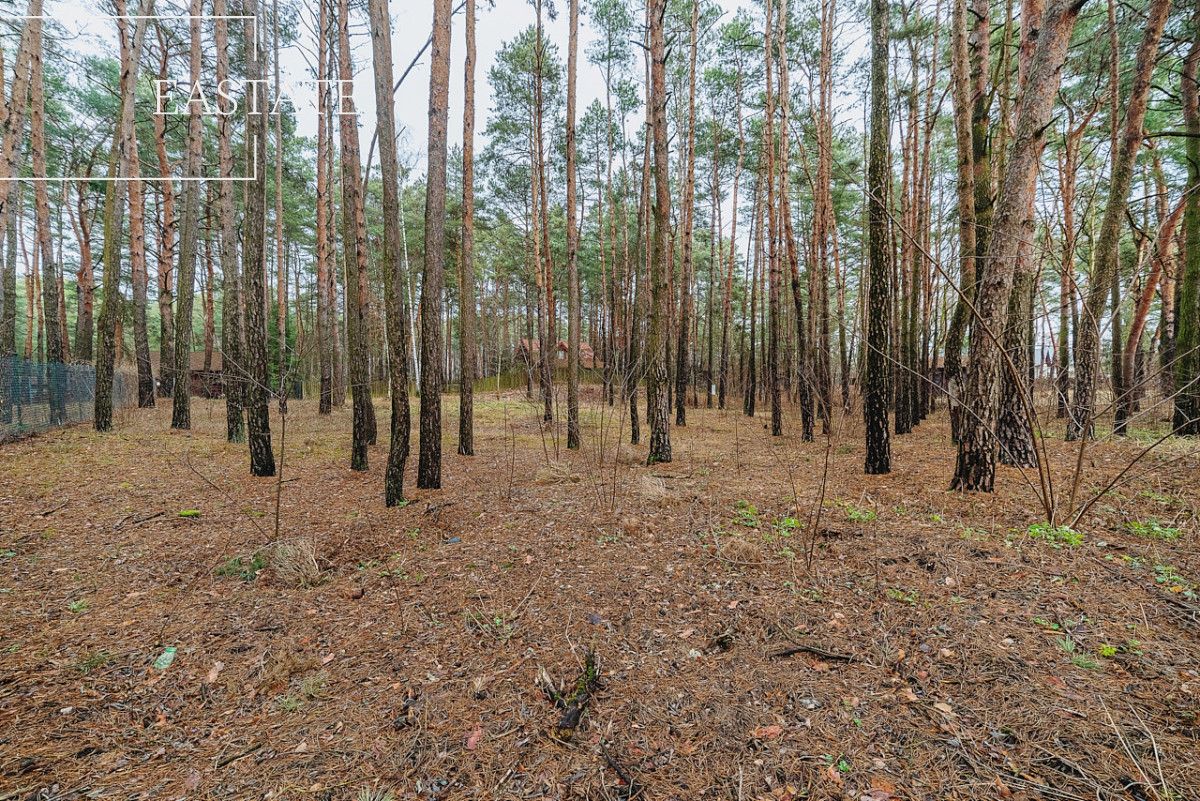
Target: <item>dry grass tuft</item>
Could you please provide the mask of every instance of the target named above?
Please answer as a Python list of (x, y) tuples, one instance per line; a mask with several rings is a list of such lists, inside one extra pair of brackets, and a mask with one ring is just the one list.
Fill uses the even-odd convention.
[(740, 536), (729, 536), (720, 539), (718, 545), (718, 555), (723, 559), (737, 563), (757, 563), (763, 559), (763, 551), (760, 544), (746, 539)]
[(279, 580), (291, 586), (310, 587), (320, 583), (322, 574), (314, 541), (308, 538), (292, 538), (279, 541), (268, 547), (269, 563)]
[(549, 485), (572, 483), (578, 483), (583, 479), (579, 473), (573, 471), (570, 464), (555, 461), (544, 464), (538, 468), (535, 479), (538, 484)]
[(643, 474), (636, 481), (636, 490), (641, 497), (648, 499), (661, 499), (666, 497), (667, 493), (666, 484), (664, 480), (654, 476)]

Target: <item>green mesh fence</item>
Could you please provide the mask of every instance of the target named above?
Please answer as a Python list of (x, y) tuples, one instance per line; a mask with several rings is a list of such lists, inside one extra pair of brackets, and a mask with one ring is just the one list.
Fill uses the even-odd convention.
[[(55, 427), (93, 420), (95, 389), (95, 368), (89, 364), (67, 364), (29, 361), (18, 357), (0, 357), (0, 441), (10, 440)], [(116, 370), (114, 376), (113, 409), (137, 406), (137, 378), (131, 373)]]

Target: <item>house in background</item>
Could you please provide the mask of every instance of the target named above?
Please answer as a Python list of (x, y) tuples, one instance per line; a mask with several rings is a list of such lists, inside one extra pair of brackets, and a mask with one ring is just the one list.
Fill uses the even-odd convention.
[[(214, 350), (211, 356), (211, 362), (209, 368), (205, 370), (205, 353), (201, 351), (193, 351), (190, 355), (190, 389), (193, 396), (208, 398), (219, 398), (223, 396), (223, 363), (222, 354), (218, 351)], [(158, 352), (152, 352), (150, 356), (152, 372), (157, 386), (161, 375), (161, 366)]]
[[(514, 354), (514, 358), (519, 362), (536, 364), (540, 355), (540, 343), (535, 339), (531, 341), (521, 337)], [(580, 367), (584, 369), (593, 369), (602, 365), (601, 361), (596, 358), (593, 348), (586, 342), (580, 342)], [(568, 343), (564, 340), (558, 340), (555, 356), (555, 368), (566, 368), (567, 363)]]

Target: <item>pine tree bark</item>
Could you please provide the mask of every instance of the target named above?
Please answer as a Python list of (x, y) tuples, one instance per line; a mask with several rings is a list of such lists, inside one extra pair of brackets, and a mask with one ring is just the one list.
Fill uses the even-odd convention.
[(143, 183), (139, 180), (140, 170), (140, 161), (137, 150), (136, 130), (129, 130), (128, 135), (127, 150), (129, 157), (130, 176), (126, 186), (129, 202), (129, 228), (132, 313), (134, 332), (134, 348), (138, 380), (138, 403), (141, 408), (155, 407), (155, 389), (151, 366), (147, 317), (148, 289), (148, 274), (145, 239), (145, 199)]
[(686, 426), (686, 395), (691, 366), (691, 322), (694, 315), (692, 289), (695, 271), (694, 262), (694, 235), (696, 124), (696, 82), (699, 12), (699, 0), (692, 0), (689, 58), (688, 125), (684, 157), (685, 161), (684, 187), (680, 217), (682, 244), (682, 260), (680, 298), (680, 311), (677, 329), (675, 384), (675, 399), (676, 425)]
[[(387, 0), (370, 0), (369, 11), (374, 69), (382, 187), (382, 208), (384, 220), (382, 266), (384, 272), (387, 310), (388, 355), (391, 397), (391, 421), (388, 459), (384, 483), (385, 504), (390, 507), (400, 505), (404, 498), (404, 472), (409, 453), (410, 425), (407, 354), (408, 332), (402, 297), (406, 280), (401, 249), (401, 210), (399, 196), (399, 167), (396, 149), (396, 132), (393, 87), (392, 43)], [(473, 24), (473, 7), (468, 9), (468, 25)]]
[(20, 182), (9, 179), (19, 174), (19, 166), (23, 151), (25, 119), (30, 88), (31, 70), (35, 41), (39, 41), (42, 21), (43, 0), (30, 0), (17, 51), (14, 60), (11, 84), (5, 86), (8, 90), (0, 140), (0, 230), (7, 230), (11, 208), (19, 192), (16, 188)]
[(61, 336), (60, 307), (56, 259), (51, 240), (51, 223), (48, 192), (45, 133), (45, 108), (43, 58), (42, 19), (30, 19), (31, 38), (30, 63), (30, 148), (33, 173), (34, 183), (36, 244), (39, 252), (42, 274), (41, 288), (42, 318), (45, 324), (45, 351), (48, 375), (49, 418), (51, 425), (63, 424), (66, 419), (63, 370), (64, 350)]
[(460, 313), (460, 393), (458, 454), (468, 456), (474, 455), (473, 421), (473, 387), (476, 376), (477, 340), (474, 251), (474, 158), (476, 29), (475, 0), (466, 0), (466, 56), (464, 64), (463, 161), (463, 211), (461, 249), (459, 265)]
[(866, 301), (867, 315), (863, 404), (866, 439), (865, 474), (882, 474), (890, 472), (891, 461), (888, 419), (889, 383), (888, 355), (890, 351), (892, 250), (889, 240), (890, 223), (887, 206), (890, 161), (889, 146), (890, 120), (888, 93), (889, 13), (887, 0), (871, 0), (870, 11), (871, 44), (869, 161), (867, 178), (868, 198), (868, 264), (869, 284)]
[[(242, 261), (244, 307), (245, 377), (243, 392), (251, 475), (259, 477), (274, 476), (276, 468), (270, 432), (265, 273), (266, 199), (266, 101), (259, 96), (257, 107), (247, 104), (245, 129), (247, 173), (254, 179), (246, 183)], [(263, 81), (263, 47), (257, 38), (262, 32), (261, 17), (245, 19), (244, 38), (247, 78), (251, 81)]]
[[(154, 114), (152, 118), (160, 181), (155, 182), (159, 195), (158, 211), (161, 215), (156, 270), (160, 334), (160, 371), (158, 391), (160, 397), (173, 397), (174, 379), (174, 313), (175, 281), (174, 264), (178, 251), (175, 197), (171, 166), (166, 146), (165, 115)], [(168, 81), (168, 45), (165, 32), (160, 23), (155, 21), (159, 49), (159, 64), (158, 81)]]
[(1200, 9), (1192, 16), (1193, 41), (1184, 62), (1181, 78), (1181, 96), (1185, 129), (1188, 134), (1185, 144), (1187, 167), (1187, 193), (1183, 221), (1183, 266), (1176, 288), (1174, 354), (1175, 396), (1173, 414), (1173, 428), (1177, 434), (1193, 436), (1200, 434), (1200, 85), (1198, 81), (1198, 66), (1200, 62)]
[[(201, 105), (192, 101), (189, 111), (184, 177), (182, 221), (177, 276), (177, 305), (175, 322), (173, 407), (171, 428), (185, 430), (191, 428), (190, 405), (191, 389), (190, 368), (193, 328), (193, 306), (195, 290), (195, 266), (197, 261), (201, 212), (200, 184), (201, 172), (202, 128)], [(191, 84), (196, 85), (201, 79), (201, 0), (191, 0), (189, 25), (190, 31), (189, 72)]]
[(577, 450), (581, 445), (579, 410), (579, 384), (581, 321), (580, 281), (578, 259), (579, 240), (577, 196), (576, 153), (576, 88), (579, 0), (569, 0), (569, 39), (567, 72), (566, 145), (566, 227), (568, 282), (568, 313), (567, 448)]
[(950, 392), (948, 397), (953, 439), (957, 440), (960, 429), (962, 409), (956, 394), (961, 381), (962, 353), (975, 295), (976, 275), (976, 229), (974, 173), (971, 114), (972, 106), (970, 64), (967, 37), (967, 0), (954, 0), (951, 47), (952, 65), (952, 91), (957, 161), (957, 193), (959, 221), (959, 259), (960, 265), (958, 295), (948, 328), (944, 350), (944, 372)]
[(667, 323), (670, 301), (668, 274), (671, 268), (671, 255), (669, 247), (670, 203), (668, 164), (669, 155), (667, 137), (664, 19), (666, 12), (666, 0), (649, 0), (650, 122), (653, 143), (654, 203), (653, 208), (654, 224), (651, 254), (650, 296), (646, 351), (647, 371), (647, 407), (650, 435), (648, 463), (652, 464), (672, 461), (669, 421)]
[(1021, 97), (1015, 130), (985, 261), (976, 264), (980, 279), (977, 289), (975, 330), (971, 338), (964, 403), (974, 414), (964, 416), (952, 489), (992, 492), (995, 480), (997, 395), (1003, 353), (1001, 340), (1007, 321), (1009, 296), (1012, 290), (1014, 267), (1022, 240), (1030, 237), (1028, 209), (1035, 189), (1038, 165), (1060, 81), (1062, 66), (1076, 19), (1085, 0), (1059, 0), (1045, 12), (1029, 70), (1028, 89)]
[(451, 35), (451, 0), (434, 0), (428, 123), (426, 208), (425, 213), (425, 258), (421, 307), (421, 364), (420, 449), (418, 471), (418, 488), (437, 489), (441, 487), (441, 394), (443, 381), (441, 360), (442, 346), (441, 322), (443, 303), (442, 297), (444, 281), (448, 94)]
[(103, 286), (99, 322), (99, 337), (97, 350), (93, 424), (96, 431), (105, 432), (112, 429), (112, 405), (113, 373), (119, 341), (117, 334), (121, 315), (120, 274), (120, 251), (124, 204), (125, 182), (114, 179), (130, 173), (129, 133), (134, 127), (134, 111), (133, 98), (148, 15), (152, 0), (144, 0), (131, 32), (126, 21), (126, 0), (114, 0), (120, 44), (120, 58), (119, 95), (120, 117), (110, 156), (103, 222)]
[[(339, 117), (342, 175), (342, 208), (346, 295), (346, 316), (350, 387), (353, 407), (352, 445), (350, 466), (352, 470), (365, 471), (368, 467), (368, 445), (374, 439), (375, 423), (370, 386), (368, 332), (367, 263), (367, 243), (357, 120), (356, 115), (341, 113)], [(338, 19), (339, 86), (351, 87), (354, 71), (349, 36), (349, 0), (339, 0)], [(339, 96), (339, 110), (343, 111), (350, 99)]]
[[(330, 218), (331, 172), (329, 164), (330, 130), (327, 120), (329, 109), (329, 89), (326, 83), (319, 86), (317, 113), (317, 143), (315, 233), (316, 242), (317, 300), (316, 327), (318, 348), (319, 388), (318, 414), (327, 415), (331, 413), (333, 400), (333, 338), (332, 311), (336, 301), (332, 278), (335, 271)], [(327, 80), (330, 73), (329, 40), (331, 36), (329, 20), (329, 0), (319, 0), (317, 74)]]
[[(222, 278), (222, 378), (226, 409), (226, 437), (228, 442), (239, 443), (245, 440), (243, 401), (245, 389), (245, 369), (242, 342), (242, 310), (239, 268), (237, 262), (237, 223), (234, 197), (232, 135), (234, 108), (222, 106), (217, 120), (219, 173), (218, 192), (218, 217), (220, 221), (220, 258)], [(226, 13), (226, 0), (214, 0), (214, 32), (216, 52), (216, 79), (219, 85), (229, 77), (228, 35), (228, 20), (222, 18)], [(322, 205), (318, 191), (318, 206)]]
[(1136, 159), (1143, 137), (1143, 126), (1158, 49), (1170, 6), (1169, 0), (1152, 0), (1148, 8), (1148, 15), (1142, 41), (1138, 50), (1130, 93), (1125, 103), (1126, 114), (1109, 183), (1109, 190), (1096, 249), (1096, 264), (1085, 305), (1085, 321), (1077, 333), (1075, 391), (1073, 410), (1067, 433), (1068, 440), (1092, 436), (1095, 416), (1094, 400), (1099, 362), (1099, 324), (1118, 270), (1120, 237)]

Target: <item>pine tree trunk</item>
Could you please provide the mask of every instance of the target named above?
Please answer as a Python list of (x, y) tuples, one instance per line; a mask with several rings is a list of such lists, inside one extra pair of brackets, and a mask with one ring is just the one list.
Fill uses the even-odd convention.
[(964, 416), (952, 489), (991, 492), (995, 483), (997, 392), (1004, 357), (1001, 339), (1007, 323), (1008, 305), (1020, 243), (1031, 236), (1028, 211), (1035, 188), (1038, 164), (1059, 85), (1062, 66), (1076, 18), (1085, 0), (1059, 0), (1044, 15), (1029, 69), (1028, 90), (1021, 96), (1014, 137), (985, 260), (976, 264), (981, 279), (977, 287), (975, 332), (971, 339), (964, 402), (975, 413)]
[(890, 160), (889, 148), (890, 118), (888, 103), (888, 50), (889, 22), (887, 0), (871, 0), (871, 81), (868, 183), (869, 287), (865, 303), (867, 308), (866, 355), (864, 381), (864, 421), (866, 436), (865, 474), (882, 474), (890, 472), (891, 466), (888, 414), (889, 381), (888, 354), (890, 350), (892, 253), (889, 238), (890, 225), (887, 207)]
[[(171, 428), (185, 430), (190, 429), (191, 363), (195, 269), (198, 254), (199, 232), (201, 217), (200, 179), (201, 175), (202, 127), (201, 107), (198, 103), (190, 103), (184, 173), (183, 205), (177, 279), (177, 305), (175, 323), (173, 408)], [(201, 80), (201, 0), (190, 0), (190, 79), (193, 86)]]
[(647, 408), (650, 437), (648, 463), (652, 464), (672, 461), (669, 421), (667, 322), (669, 315), (670, 295), (668, 274), (671, 268), (671, 252), (669, 247), (670, 201), (666, 108), (667, 100), (665, 65), (664, 19), (666, 12), (666, 0), (649, 0), (649, 23), (650, 95), (649, 116), (653, 142), (654, 226), (651, 252), (649, 313), (646, 348), (647, 378)]
[(576, 85), (578, 38), (579, 0), (569, 0), (569, 41), (567, 75), (566, 164), (566, 229), (568, 281), (568, 328), (567, 445), (569, 449), (578, 450), (581, 445), (579, 413), (579, 386), (581, 319), (580, 281), (578, 260), (579, 238), (576, 186)]
[(418, 488), (437, 489), (441, 487), (441, 395), (443, 378), (440, 358), (442, 350), (441, 320), (443, 303), (442, 296), (444, 282), (447, 131), (450, 49), (451, 43), (451, 0), (434, 0), (427, 152), (428, 156), (425, 219), (425, 259), (421, 308), (421, 368), (420, 447), (418, 474)]
[[(1095, 416), (1094, 400), (1099, 363), (1100, 335), (1098, 327), (1114, 281), (1118, 278), (1120, 237), (1136, 159), (1143, 137), (1143, 126), (1159, 44), (1170, 6), (1169, 0), (1152, 0), (1148, 9), (1148, 19), (1136, 59), (1133, 82), (1125, 105), (1126, 117), (1114, 157), (1108, 195), (1096, 248), (1096, 264), (1086, 301), (1085, 324), (1078, 330), (1074, 403), (1067, 435), (1068, 440), (1092, 436)], [(1114, 347), (1120, 348), (1120, 332), (1115, 330)], [(1114, 313), (1119, 315), (1119, 306), (1114, 303)]]
[(694, 315), (692, 288), (695, 273), (694, 260), (694, 236), (695, 176), (696, 79), (699, 15), (699, 0), (693, 0), (690, 32), (688, 110), (687, 136), (684, 155), (685, 171), (680, 223), (682, 240), (682, 261), (680, 295), (680, 309), (677, 332), (675, 383), (675, 399), (676, 425), (686, 426), (686, 394), (691, 368), (691, 325)]
[(42, 317), (45, 323), (46, 367), (48, 374), (49, 417), (51, 425), (60, 425), (66, 421), (64, 374), (62, 366), (64, 358), (56, 260), (51, 240), (52, 235), (48, 193), (45, 134), (45, 107), (43, 65), (42, 19), (31, 19), (30, 98), (30, 151), (34, 178), (44, 179), (34, 181), (36, 243), (40, 256), (42, 274), (41, 289)]
[[(237, 443), (244, 441), (243, 398), (245, 390), (245, 370), (242, 343), (242, 317), (239, 268), (237, 262), (237, 223), (234, 197), (232, 139), (234, 108), (223, 106), (217, 121), (219, 173), (221, 179), (218, 183), (218, 217), (220, 221), (220, 258), (222, 278), (222, 382), (226, 405), (226, 437), (228, 442)], [(219, 84), (229, 78), (228, 35), (228, 20), (222, 18), (226, 13), (226, 0), (214, 0), (214, 32), (216, 52), (216, 79)]]
[[(370, 386), (368, 331), (367, 264), (367, 245), (357, 122), (354, 115), (340, 114), (339, 121), (342, 151), (342, 208), (344, 253), (346, 276), (346, 312), (350, 386), (353, 406), (353, 422), (350, 466), (352, 470), (365, 471), (368, 467), (368, 445), (374, 438), (375, 423)], [(350, 86), (354, 72), (349, 36), (349, 0), (340, 0), (337, 20), (338, 30), (339, 77), (340, 86)], [(348, 99), (339, 97), (339, 110)]]
[(120, 251), (124, 204), (125, 182), (112, 179), (129, 175), (130, 155), (127, 144), (134, 125), (133, 95), (151, 0), (144, 0), (131, 34), (126, 18), (126, 0), (114, 0), (120, 43), (121, 68), (119, 81), (120, 117), (109, 162), (103, 222), (103, 285), (99, 323), (99, 340), (97, 350), (93, 424), (96, 431), (104, 432), (112, 429), (112, 406), (113, 372), (120, 340), (117, 335), (121, 316), (120, 273)]
[[(258, 477), (273, 476), (276, 468), (270, 433), (265, 271), (264, 264), (266, 213), (266, 126), (263, 111), (264, 100), (259, 98), (260, 109), (247, 106), (245, 129), (247, 173), (254, 179), (247, 182), (243, 231), (242, 270), (244, 304), (245, 380), (243, 391), (251, 474)], [(256, 37), (261, 31), (261, 18), (245, 19), (244, 43), (248, 80), (263, 80), (264, 50)]]
[[(157, 281), (160, 334), (160, 370), (158, 393), (160, 397), (173, 397), (175, 372), (174, 367), (174, 262), (177, 254), (175, 200), (171, 168), (166, 147), (165, 115), (155, 114), (152, 118), (160, 180), (155, 183), (159, 194), (158, 211), (162, 217), (159, 231), (156, 276)], [(160, 23), (155, 22), (160, 53), (158, 81), (168, 80), (168, 46), (165, 33)]]
[(1187, 167), (1187, 194), (1183, 219), (1183, 263), (1175, 294), (1174, 378), (1175, 396), (1173, 414), (1173, 428), (1178, 435), (1200, 435), (1200, 86), (1197, 73), (1200, 62), (1200, 10), (1193, 14), (1192, 23), (1194, 39), (1184, 62), (1181, 78), (1181, 96), (1185, 128), (1188, 135), (1185, 144)]
[(475, 108), (474, 94), (476, 47), (475, 0), (466, 0), (466, 58), (464, 64), (463, 161), (463, 211), (461, 249), (459, 265), (460, 315), (460, 397), (458, 454), (470, 456), (474, 454), (474, 437), (473, 386), (477, 374), (476, 367), (477, 351), (474, 237), (474, 142)]
[[(396, 146), (391, 30), (386, 0), (370, 0), (369, 11), (374, 68), (377, 121), (380, 138), (380, 164), (382, 185), (383, 237), (382, 268), (384, 273), (387, 309), (388, 356), (391, 403), (391, 420), (388, 463), (385, 473), (385, 503), (388, 507), (399, 505), (404, 499), (404, 472), (409, 453), (410, 421), (407, 356), (408, 332), (402, 297), (406, 278), (401, 250), (400, 226), (402, 222), (399, 194), (399, 169)], [(468, 8), (468, 24), (473, 26), (474, 8)], [(468, 63), (473, 66), (473, 52)]]

